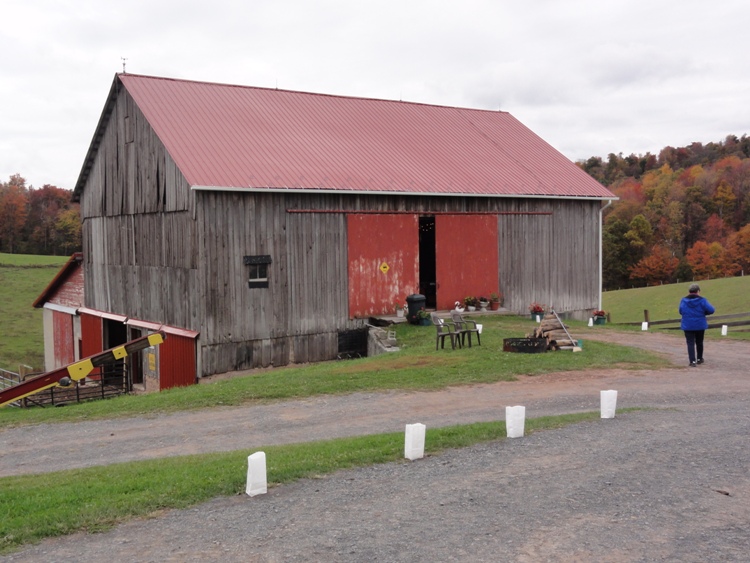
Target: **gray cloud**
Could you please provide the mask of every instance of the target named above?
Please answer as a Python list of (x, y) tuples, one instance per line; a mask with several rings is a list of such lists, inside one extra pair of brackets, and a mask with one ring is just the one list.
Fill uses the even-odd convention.
[(738, 0), (709, 4), (695, 0), (614, 0), (610, 2), (587, 0), (516, 2), (505, 0), (467, 0), (463, 2), (398, 0), (363, 3), (334, 0), (307, 2), (299, 0), (218, 0), (195, 6), (174, 0), (135, 0), (128, 2), (81, 0), (72, 6), (52, 0), (39, 0), (4, 7), (0, 43), (14, 49), (0, 49), (0, 179), (19, 172), (34, 186), (49, 183), (72, 189), (115, 73), (122, 69), (120, 57), (127, 57), (128, 72), (209, 81), (509, 111), (571, 159), (617, 152), (655, 152), (664, 146), (721, 140), (728, 134), (750, 133), (750, 110), (746, 109), (750, 83), (750, 64), (741, 47), (750, 7)]

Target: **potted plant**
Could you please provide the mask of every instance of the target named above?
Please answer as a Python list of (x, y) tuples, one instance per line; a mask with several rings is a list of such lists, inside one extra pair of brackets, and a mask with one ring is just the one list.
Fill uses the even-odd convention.
[(430, 317), (430, 313), (423, 308), (421, 308), (417, 314), (418, 324), (424, 326), (428, 326), (432, 324), (431, 318)]
[(482, 312), (486, 312), (488, 307), (490, 303), (489, 299), (481, 295), (478, 299), (478, 304)]
[(594, 310), (592, 314), (593, 318), (593, 323), (597, 325), (602, 325), (606, 324), (606, 312), (603, 310)]
[(464, 303), (468, 311), (475, 311), (478, 304), (478, 300), (473, 296), (466, 296), (464, 299)]
[(400, 302), (396, 302), (395, 305), (396, 315), (399, 319), (404, 317), (404, 306)]
[(492, 292), (491, 294), (490, 292), (490, 307), (492, 311), (496, 311), (500, 308), (501, 304), (501, 294), (496, 292)]
[(539, 303), (535, 301), (529, 305), (529, 309), (531, 318), (535, 320), (539, 317), (543, 317), (545, 310), (545, 305)]

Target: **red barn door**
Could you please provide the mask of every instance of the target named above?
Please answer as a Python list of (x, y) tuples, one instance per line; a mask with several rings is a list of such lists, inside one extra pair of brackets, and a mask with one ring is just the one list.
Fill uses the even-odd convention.
[(436, 215), (435, 220), (437, 290), (437, 309), (453, 309), (455, 301), (461, 301), (468, 295), (476, 297), (484, 296), (489, 298), (489, 293), (499, 291), (498, 220), (497, 215)]
[(349, 317), (363, 318), (373, 315), (394, 314), (395, 302), (404, 303), (406, 295), (417, 293), (419, 282), (419, 249), (418, 218), (417, 214), (350, 214), (348, 218), (348, 268), (349, 290)]
[(75, 360), (75, 348), (76, 344), (74, 336), (74, 317), (68, 313), (52, 310), (53, 329), (54, 369), (73, 363)]

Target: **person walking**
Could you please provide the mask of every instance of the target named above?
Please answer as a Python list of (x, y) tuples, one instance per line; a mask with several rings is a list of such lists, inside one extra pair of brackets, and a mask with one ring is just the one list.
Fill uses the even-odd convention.
[(701, 296), (699, 284), (690, 285), (688, 295), (682, 298), (679, 305), (679, 313), (681, 317), (681, 328), (684, 332), (687, 344), (690, 367), (695, 367), (699, 364), (703, 364), (704, 338), (705, 331), (708, 327), (706, 316), (714, 313), (715, 309), (708, 300)]

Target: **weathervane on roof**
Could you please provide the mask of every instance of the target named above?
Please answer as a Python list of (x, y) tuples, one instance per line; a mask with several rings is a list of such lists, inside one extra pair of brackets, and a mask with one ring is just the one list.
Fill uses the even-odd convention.
[(126, 62), (128, 59), (124, 57), (121, 57), (123, 72), (124, 75), (126, 72)]

